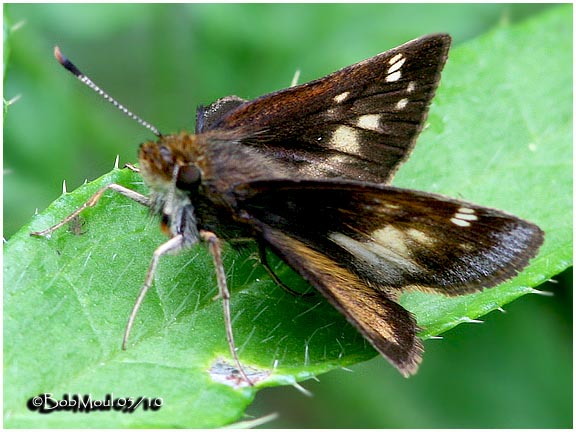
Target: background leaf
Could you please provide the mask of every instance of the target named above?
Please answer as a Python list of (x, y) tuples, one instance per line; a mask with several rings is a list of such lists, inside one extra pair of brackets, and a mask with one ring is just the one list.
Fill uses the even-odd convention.
[[(255, 394), (212, 383), (206, 372), (226, 351), (220, 303), (211, 301), (216, 292), (210, 259), (202, 248), (163, 260), (153, 292), (146, 298), (127, 353), (119, 350), (124, 324), (154, 248), (164, 240), (145, 210), (111, 193), (100, 206), (81, 215), (85, 222), (74, 235), (62, 229), (48, 240), (28, 238), (28, 231), (49, 226), (83, 202), (99, 185), (114, 181), (141, 189), (138, 178), (126, 171), (115, 171), (63, 197), (11, 238), (5, 249), (5, 353), (5, 425), (24, 427), (206, 427), (226, 424), (239, 418)], [(478, 295), (449, 300), (415, 294), (406, 295), (402, 302), (416, 313), (428, 336), (437, 334), (467, 318), (475, 318), (524, 293), (571, 264), (571, 122), (571, 8), (564, 7), (517, 26), (504, 26), (488, 35), (453, 50), (426, 129), (411, 160), (399, 172), (395, 185), (448, 194), (510, 211), (538, 223), (547, 233), (546, 243), (531, 267), (513, 282)], [(86, 59), (64, 51), (121, 101), (127, 82), (150, 101), (149, 89), (161, 113), (152, 115), (139, 111), (145, 118), (156, 118), (161, 131), (189, 125), (195, 103), (184, 109), (166, 111), (176, 100), (187, 100), (175, 88), (155, 94), (156, 73), (160, 81), (181, 82), (188, 92), (211, 87), (194, 84), (194, 76), (216, 78), (220, 93), (196, 95), (191, 99), (205, 103), (230, 92), (250, 97), (288, 85), (292, 57), (306, 65), (322, 49), (338, 49), (324, 54), (333, 60), (304, 68), (303, 81), (317, 77), (426, 32), (446, 29), (438, 21), (410, 36), (386, 30), (399, 38), (382, 47), (381, 36), (370, 44), (360, 43), (341, 32), (343, 20), (381, 15), (374, 12), (387, 10), (387, 17), (407, 16), (409, 9), (362, 7), (282, 6), (123, 6), (37, 5), (13, 9), (30, 18), (32, 33), (56, 21), (75, 22), (65, 31), (75, 35), (79, 52), (91, 52), (90, 38), (97, 33), (103, 38), (128, 28), (136, 13), (140, 22), (158, 20), (154, 35), (162, 33), (181, 14), (192, 34), (176, 34), (155, 52), (133, 52), (120, 60), (122, 74), (109, 59), (86, 69)], [(275, 373), (263, 385), (285, 384), (374, 356), (373, 350), (345, 321), (319, 298), (296, 299), (274, 286), (252, 258), (253, 249), (225, 254), (233, 294), (234, 328), (243, 361)], [(23, 73), (7, 84), (8, 92), (29, 80), (36, 83), (25, 96), (41, 99), (25, 116), (7, 119), (5, 135), (7, 161), (25, 160), (28, 172), (58, 179), (61, 172), (105, 170), (93, 155), (92, 142), (102, 140), (111, 152), (145, 133), (132, 126), (102, 127), (122, 122), (71, 79), (68, 87), (57, 65), (22, 42), (27, 49), (13, 49), (18, 64), (50, 69), (50, 83), (66, 101), (53, 110), (56, 101), (45, 93), (46, 84)], [(110, 413), (40, 415), (25, 408), (26, 399), (43, 392), (103, 395), (163, 397), (164, 405), (160, 411), (138, 411), (133, 415)], [(389, 424), (449, 427), (457, 422), (452, 408), (449, 417), (413, 416), (407, 424), (395, 417), (399, 396), (415, 382), (427, 382), (435, 346), (429, 345), (421, 374), (408, 382), (393, 375), (381, 381), (394, 398), (393, 412), (387, 411)], [(277, 23), (296, 22), (312, 30), (307, 50), (298, 49), (305, 36)], [(47, 128), (31, 128), (25, 124), (55, 110), (55, 124)], [(269, 34), (276, 49), (264, 56), (254, 35)], [(382, 33), (380, 20), (361, 22), (364, 32)], [(189, 39), (206, 41), (208, 46), (189, 52), (182, 44)], [(100, 78), (112, 73), (131, 80), (110, 86)], [(337, 28), (336, 39), (318, 40), (324, 26)], [(364, 392), (382, 406), (382, 385)], [(567, 426), (556, 414), (539, 427)], [(230, 66), (222, 46), (245, 64)], [(153, 57), (154, 63), (143, 68), (151, 74), (141, 74), (141, 56)], [(298, 283), (283, 265), (277, 271), (292, 284)], [(19, 199), (39, 196), (25, 188), (16, 190)], [(61, 150), (51, 144), (70, 139), (77, 142)], [(114, 38), (115, 42), (131, 47), (148, 44)], [(141, 27), (132, 37), (142, 41), (147, 34)], [(111, 52), (99, 39), (94, 51)], [(523, 417), (508, 427), (530, 426)], [(491, 427), (490, 420), (480, 417), (476, 425)], [(112, 14), (116, 17), (104, 26), (95, 25)], [(167, 55), (164, 45), (185, 55)], [(568, 364), (569, 352), (554, 363)], [(260, 25), (242, 26), (243, 18)], [(247, 71), (248, 64), (256, 62), (258, 69)], [(501, 418), (515, 419), (507, 409)], [(70, 44), (70, 35), (57, 35)], [(32, 147), (32, 156), (26, 156), (25, 147)], [(499, 357), (493, 367), (506, 363)], [(226, 89), (231, 69), (235, 73)], [(470, 13), (491, 9), (472, 8)], [(474, 339), (485, 331), (476, 329)], [(130, 103), (138, 107), (139, 96)], [(55, 156), (61, 164), (49, 163)]]

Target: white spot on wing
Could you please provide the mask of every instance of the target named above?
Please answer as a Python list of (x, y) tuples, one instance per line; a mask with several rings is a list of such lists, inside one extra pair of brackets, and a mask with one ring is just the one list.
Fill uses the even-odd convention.
[(396, 109), (400, 110), (404, 109), (407, 105), (408, 103), (408, 99), (404, 98), (398, 101), (396, 105)]
[(333, 99), (335, 103), (342, 103), (348, 97), (350, 92), (346, 91), (334, 97)]
[(406, 59), (403, 54), (399, 53), (390, 59), (389, 62), (390, 66), (387, 71), (387, 76), (385, 80), (388, 82), (392, 82), (397, 81), (401, 78), (401, 74), (400, 70), (404, 63), (405, 63)]
[(475, 210), (470, 208), (462, 207), (460, 207), (457, 211), (457, 213), (459, 213), (474, 214), (475, 212)]
[(390, 59), (388, 63), (391, 65), (395, 64), (396, 63), (404, 57), (403, 54), (399, 53)]
[(408, 93), (412, 93), (415, 89), (416, 86), (414, 81), (410, 81), (406, 89)]
[(397, 71), (387, 75), (385, 79), (386, 82), (393, 82), (398, 81), (401, 77), (401, 72), (399, 71)]
[[(388, 70), (388, 74), (390, 74), (398, 70), (402, 67), (406, 60), (405, 58), (398, 59), (400, 60), (396, 62), (391, 65)], [(399, 56), (401, 56), (403, 55), (399, 54)], [(398, 57), (398, 56), (393, 57), (395, 58)]]
[(368, 114), (359, 117), (356, 124), (359, 127), (363, 129), (371, 130), (375, 131), (379, 131), (380, 118), (380, 114)]
[(360, 146), (358, 141), (357, 132), (354, 128), (345, 125), (341, 125), (334, 131), (330, 139), (329, 144), (329, 148), (346, 153), (352, 154), (356, 154), (359, 152)]
[(406, 233), (412, 240), (425, 246), (431, 246), (435, 243), (434, 239), (429, 236), (424, 232), (417, 229), (412, 228), (408, 228), (410, 229), (407, 229)]
[(392, 226), (387, 226), (387, 227), (374, 231), (371, 235), (379, 245), (382, 245), (395, 251), (400, 255), (406, 258), (410, 256), (410, 252), (406, 245), (405, 237), (405, 233)]
[(468, 227), (471, 225), (469, 221), (459, 219), (455, 217), (450, 219), (451, 222), (458, 226), (464, 227)]
[(464, 207), (460, 207), (456, 212), (453, 218), (450, 218), (451, 222), (459, 226), (466, 227), (471, 226), (470, 221), (474, 221), (478, 220), (478, 216), (475, 214), (475, 210), (470, 208)]
[(308, 163), (303, 165), (299, 170), (299, 171), (304, 177), (309, 176), (316, 177), (320, 176), (325, 177), (327, 173), (331, 173), (338, 172), (339, 168), (343, 165), (350, 164), (350, 156), (341, 153), (337, 153), (329, 156), (320, 161), (316, 161), (313, 163)]
[(457, 214), (456, 216), (458, 219), (470, 221), (474, 221), (478, 219), (479, 218), (475, 215), (469, 214)]
[(357, 154), (360, 149), (360, 145), (358, 142), (358, 138), (357, 133), (355, 129), (349, 126), (339, 126), (333, 133), (329, 143), (330, 148), (336, 150), (340, 151), (344, 153)]
[(400, 269), (404, 272), (409, 272), (414, 273), (420, 271), (419, 267), (411, 258), (409, 249), (406, 245), (404, 233), (393, 227), (388, 227), (374, 231), (370, 236), (375, 240), (363, 242), (340, 233), (330, 233), (329, 238), (334, 242), (357, 258), (367, 263), (376, 268), (389, 268), (391, 263), (394, 268)]

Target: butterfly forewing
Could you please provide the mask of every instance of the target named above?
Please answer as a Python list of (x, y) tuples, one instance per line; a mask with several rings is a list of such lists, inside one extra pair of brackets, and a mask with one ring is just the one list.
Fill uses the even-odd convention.
[(215, 123), (219, 122), (224, 115), (246, 102), (247, 101), (236, 96), (228, 96), (218, 100), (206, 107), (202, 106), (202, 105), (197, 108), (196, 117), (196, 124), (195, 133), (199, 134), (212, 129)]
[(248, 102), (225, 104), (218, 101), (199, 115), (205, 125), (201, 130), (238, 130), (238, 136), (245, 137), (240, 142), (274, 158), (293, 178), (326, 178), (335, 177), (380, 183), (389, 182), (399, 165), (407, 158), (424, 123), (430, 102), (438, 85), (440, 74), (446, 60), (451, 38), (447, 35), (440, 34), (423, 37), (312, 82), (267, 95)]

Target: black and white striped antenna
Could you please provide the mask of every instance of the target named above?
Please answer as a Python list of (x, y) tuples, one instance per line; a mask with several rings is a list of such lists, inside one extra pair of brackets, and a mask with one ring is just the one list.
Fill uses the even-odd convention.
[(117, 101), (98, 86), (87, 76), (82, 72), (66, 57), (62, 53), (57, 45), (54, 49), (54, 55), (58, 62), (66, 69), (79, 79), (82, 83), (86, 85), (125, 114), (149, 130), (160, 138), (162, 135), (156, 127), (141, 118), (129, 110)]

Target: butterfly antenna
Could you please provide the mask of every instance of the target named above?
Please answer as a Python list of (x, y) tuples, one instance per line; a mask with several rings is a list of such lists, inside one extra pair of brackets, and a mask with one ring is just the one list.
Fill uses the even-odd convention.
[(109, 95), (98, 86), (87, 76), (82, 72), (66, 57), (62, 53), (57, 45), (54, 49), (54, 56), (60, 64), (78, 78), (81, 82), (89, 87), (125, 114), (149, 130), (160, 138), (162, 135), (157, 128), (133, 113)]

